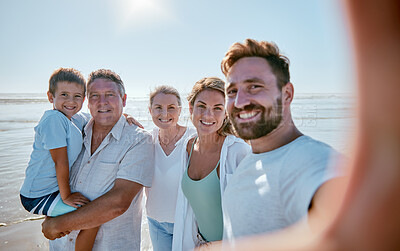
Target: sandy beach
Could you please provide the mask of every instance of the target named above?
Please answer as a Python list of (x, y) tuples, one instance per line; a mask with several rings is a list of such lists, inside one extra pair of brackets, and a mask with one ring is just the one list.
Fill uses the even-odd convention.
[(0, 250), (11, 250), (15, 251), (34, 250), (49, 250), (48, 240), (44, 237), (41, 231), (41, 224), (44, 219), (38, 219), (40, 220), (25, 221), (15, 224), (0, 227)]
[[(48, 240), (44, 237), (41, 231), (41, 224), (43, 221), (43, 219), (37, 219), (35, 220), (29, 220), (14, 224), (3, 226), (0, 227), (0, 251), (4, 250), (21, 251), (33, 250), (35, 251), (39, 250), (41, 251), (45, 250), (49, 250), (49, 244)], [(143, 218), (142, 233), (141, 250), (152, 250), (152, 247), (150, 239), (148, 230), (147, 219)]]

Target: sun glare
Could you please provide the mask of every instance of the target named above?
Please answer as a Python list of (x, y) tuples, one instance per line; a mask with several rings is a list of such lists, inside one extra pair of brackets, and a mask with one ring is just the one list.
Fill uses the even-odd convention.
[(169, 9), (167, 8), (166, 3), (169, 1), (153, 0), (118, 0), (118, 13), (116, 13), (122, 27), (123, 28), (138, 28), (159, 23), (162, 23), (166, 21), (171, 20), (172, 16)]

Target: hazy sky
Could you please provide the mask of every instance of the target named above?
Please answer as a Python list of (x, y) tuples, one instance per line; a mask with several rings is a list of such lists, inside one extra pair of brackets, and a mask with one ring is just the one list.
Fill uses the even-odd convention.
[(0, 80), (1, 92), (46, 92), (49, 78), (54, 69), (61, 67), (73, 67), (81, 71), (86, 77), (91, 71), (101, 68), (109, 68), (120, 74), (126, 86), (128, 96), (146, 96), (152, 88), (163, 83), (177, 87), (183, 93), (188, 92), (196, 81), (203, 77), (210, 76), (223, 77), (220, 68), (220, 62), (230, 45), (246, 38), (251, 38), (276, 42), (284, 54), (288, 56), (291, 62), (291, 78), (296, 92), (305, 93), (352, 92), (354, 88), (352, 58), (344, 15), (339, 0), (190, 0), (73, 0), (64, 1), (45, 0), (0, 0)]

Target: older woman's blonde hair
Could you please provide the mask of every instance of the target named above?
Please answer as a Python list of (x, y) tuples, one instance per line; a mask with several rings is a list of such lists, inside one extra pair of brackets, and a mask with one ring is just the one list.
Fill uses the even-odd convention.
[(181, 106), (182, 106), (181, 97), (177, 89), (171, 86), (165, 85), (161, 85), (159, 86), (158, 86), (150, 93), (149, 98), (150, 106), (152, 106), (153, 102), (155, 96), (161, 93), (166, 94), (174, 95), (177, 99), (178, 105)]
[[(194, 103), (199, 93), (200, 93), (205, 90), (212, 90), (220, 92), (224, 97), (225, 99), (225, 82), (222, 80), (216, 77), (207, 77), (201, 79), (195, 83), (190, 93), (187, 98), (188, 101), (191, 106), (194, 106)], [(222, 126), (221, 127), (217, 132), (218, 134), (222, 136), (226, 136), (230, 134), (234, 134), (234, 131), (230, 121), (227, 115), (225, 115), (224, 121)]]

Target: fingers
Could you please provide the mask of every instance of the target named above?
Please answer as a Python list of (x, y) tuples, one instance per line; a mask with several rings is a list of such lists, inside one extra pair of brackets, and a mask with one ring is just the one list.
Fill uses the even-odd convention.
[(85, 204), (90, 202), (91, 201), (80, 193), (76, 192), (78, 193), (75, 193), (71, 194), (71, 198), (73, 198), (73, 200), (78, 202), (85, 203)]
[(127, 121), (129, 125), (133, 125), (135, 122), (135, 120), (131, 117), (127, 117)]
[(54, 222), (52, 223), (51, 217), (45, 216), (45, 220), (42, 223), (42, 232), (45, 237), (50, 240), (54, 240), (58, 238), (64, 237), (64, 236), (69, 234), (72, 231), (57, 232), (52, 225), (54, 225)]
[(129, 125), (133, 125), (133, 124), (143, 129), (145, 128), (135, 119), (130, 115), (128, 114), (123, 113), (124, 117), (125, 115), (126, 121), (127, 121)]
[(60, 238), (65, 236), (69, 234), (70, 232), (71, 231), (67, 231), (59, 233), (57, 238)]
[(145, 128), (140, 124), (142, 123), (139, 123), (139, 122), (135, 120), (134, 124), (143, 129)]
[(64, 203), (71, 206), (75, 208), (77, 208), (86, 204), (90, 202), (90, 200), (86, 198), (86, 197), (79, 193), (72, 193), (67, 199), (63, 200)]
[(133, 116), (128, 115), (126, 118), (127, 121), (129, 125), (133, 125), (133, 124), (143, 129), (145, 128), (137, 121), (137, 120), (132, 117)]
[(63, 202), (67, 205), (74, 207), (74, 208), (78, 208), (78, 204), (77, 206), (76, 203), (70, 200), (64, 200)]
[(45, 216), (45, 220), (43, 221), (41, 225), (42, 225), (42, 232), (43, 234), (47, 239), (52, 240), (56, 239), (56, 236), (51, 235), (51, 233), (49, 231), (48, 226), (50, 217)]
[(142, 123), (140, 123), (132, 117), (128, 117), (127, 120), (130, 126), (131, 125), (133, 124), (143, 129), (145, 128), (140, 124)]

